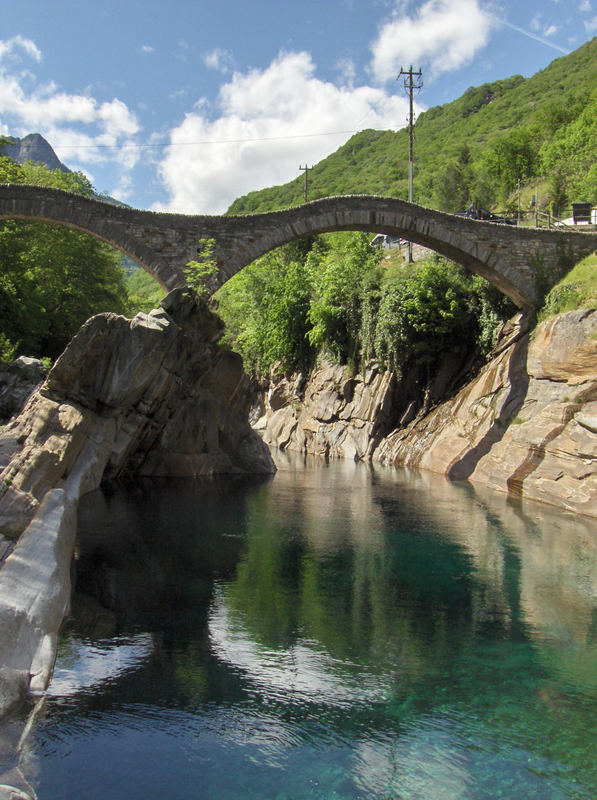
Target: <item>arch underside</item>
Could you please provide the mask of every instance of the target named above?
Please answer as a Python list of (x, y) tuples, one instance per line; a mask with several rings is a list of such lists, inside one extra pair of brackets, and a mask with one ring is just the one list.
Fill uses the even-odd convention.
[(47, 215), (11, 213), (13, 214), (0, 216), (4, 220), (12, 219), (27, 222), (37, 222), (52, 225), (57, 225), (86, 234), (117, 250), (132, 260), (151, 275), (164, 289), (168, 290), (172, 288), (171, 282), (166, 282), (154, 265), (156, 260), (154, 255), (149, 249), (144, 247), (130, 237), (128, 242), (124, 244), (120, 241), (121, 237), (113, 236), (109, 230), (100, 232), (92, 226), (83, 225), (66, 218), (57, 218)]
[[(466, 249), (456, 246), (452, 243), (428, 234), (422, 233), (409, 227), (384, 224), (357, 222), (329, 225), (325, 224), (317, 225), (313, 219), (306, 230), (294, 230), (292, 235), (275, 236), (276, 242), (264, 245), (264, 239), (254, 241), (244, 254), (243, 262), (218, 285), (222, 285), (235, 274), (256, 259), (275, 249), (307, 236), (327, 233), (359, 231), (374, 234), (378, 233), (402, 238), (432, 250), (482, 277), (511, 299), (517, 307), (528, 306), (533, 300), (524, 294), (520, 287), (512, 283), (496, 266), (498, 259), (494, 252), (486, 253), (486, 260), (480, 259), (473, 251), (479, 248), (473, 235), (469, 239), (461, 234), (457, 236), (471, 246)], [(287, 232), (289, 226), (281, 226)]]

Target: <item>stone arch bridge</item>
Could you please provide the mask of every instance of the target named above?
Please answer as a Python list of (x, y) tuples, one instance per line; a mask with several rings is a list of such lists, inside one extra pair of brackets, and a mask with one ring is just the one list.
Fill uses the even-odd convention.
[(36, 220), (60, 224), (86, 232), (124, 252), (154, 276), (163, 287), (170, 290), (185, 283), (183, 268), (189, 261), (197, 259), (199, 239), (209, 238), (215, 241), (213, 254), (219, 270), (210, 280), (209, 289), (213, 292), (244, 267), (267, 252), (306, 235), (336, 231), (364, 231), (398, 236), (432, 249), (484, 277), (522, 308), (533, 308), (575, 261), (597, 248), (597, 233), (572, 230), (529, 229), (472, 220), (428, 209), (397, 199), (363, 195), (323, 198), (287, 210), (239, 216), (185, 215), (136, 210), (50, 188), (5, 184), (0, 186), (0, 219)]

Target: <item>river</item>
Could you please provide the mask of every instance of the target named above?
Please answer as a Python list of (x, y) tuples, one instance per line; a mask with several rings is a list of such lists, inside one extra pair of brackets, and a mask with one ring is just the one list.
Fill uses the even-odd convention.
[(277, 800), (376, 798), (408, 800), (593, 799), (597, 796), (597, 524), (538, 505), (518, 503), (431, 475), (340, 462), (304, 461), (279, 454), (276, 477), (139, 483), (86, 495), (81, 505), (72, 618), (61, 637), (54, 679), (29, 737), (23, 759), (41, 800), (153, 800), (254, 798)]

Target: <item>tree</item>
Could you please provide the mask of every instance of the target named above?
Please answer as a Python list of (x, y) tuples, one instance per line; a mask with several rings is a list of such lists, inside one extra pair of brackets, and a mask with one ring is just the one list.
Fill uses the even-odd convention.
[(441, 257), (437, 256), (420, 263), (410, 271), (400, 270), (391, 272), (382, 285), (375, 339), (377, 357), (399, 371), (405, 366), (422, 367), (428, 378), (439, 367), (446, 356), (460, 348), (466, 348), (472, 353), (484, 354), (490, 349), (497, 326), (513, 312), (512, 304), (484, 280)]
[(360, 359), (361, 342), (360, 337), (363, 315), (364, 290), (369, 274), (377, 269), (382, 254), (370, 247), (368, 234), (356, 233), (336, 239), (336, 247), (313, 249), (306, 261), (314, 291), (309, 310), (309, 320), (312, 326), (308, 333), (309, 340), (315, 349), (322, 349), (340, 363), (350, 362), (356, 366)]
[[(0, 225), (0, 334), (3, 338), (3, 353), (57, 357), (81, 324), (90, 316), (101, 311), (125, 312), (127, 298), (120, 254), (105, 244), (83, 233), (60, 226), (34, 222), (6, 221)], [(62, 188), (88, 195), (93, 190), (86, 177), (80, 173), (65, 173), (29, 163), (20, 166), (6, 158), (0, 158), (0, 181), (25, 182)]]
[(523, 128), (514, 130), (499, 138), (489, 149), (486, 156), (486, 165), (488, 173), (494, 180), (501, 198), (504, 199), (515, 190), (519, 181), (524, 181), (537, 175), (537, 170), (539, 162), (538, 153), (538, 145), (530, 129)]
[(218, 310), (227, 325), (222, 341), (223, 345), (240, 353), (243, 357), (245, 368), (261, 375), (266, 375), (275, 363), (283, 370), (307, 370), (311, 367), (314, 352), (307, 338), (309, 305), (311, 293), (309, 279), (305, 266), (304, 250), (305, 246), (294, 243), (264, 256), (243, 270), (224, 286), (217, 294)]
[(472, 157), (468, 145), (464, 143), (457, 161), (447, 165), (442, 173), (436, 186), (435, 198), (439, 209), (447, 211), (455, 211), (467, 207), (472, 200), (478, 201), (474, 196), (474, 187), (475, 177), (472, 165)]

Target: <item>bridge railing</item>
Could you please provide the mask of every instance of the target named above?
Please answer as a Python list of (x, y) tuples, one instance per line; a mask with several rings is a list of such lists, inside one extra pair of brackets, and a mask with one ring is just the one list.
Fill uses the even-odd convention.
[(568, 209), (559, 216), (554, 214), (550, 211), (542, 211), (538, 209), (534, 209), (520, 213), (519, 224), (526, 225), (532, 225), (535, 227), (560, 228), (574, 229), (578, 227), (579, 222), (592, 225), (597, 225), (597, 206), (593, 206), (589, 211), (582, 219), (577, 219), (574, 215), (572, 209), (568, 214)]

